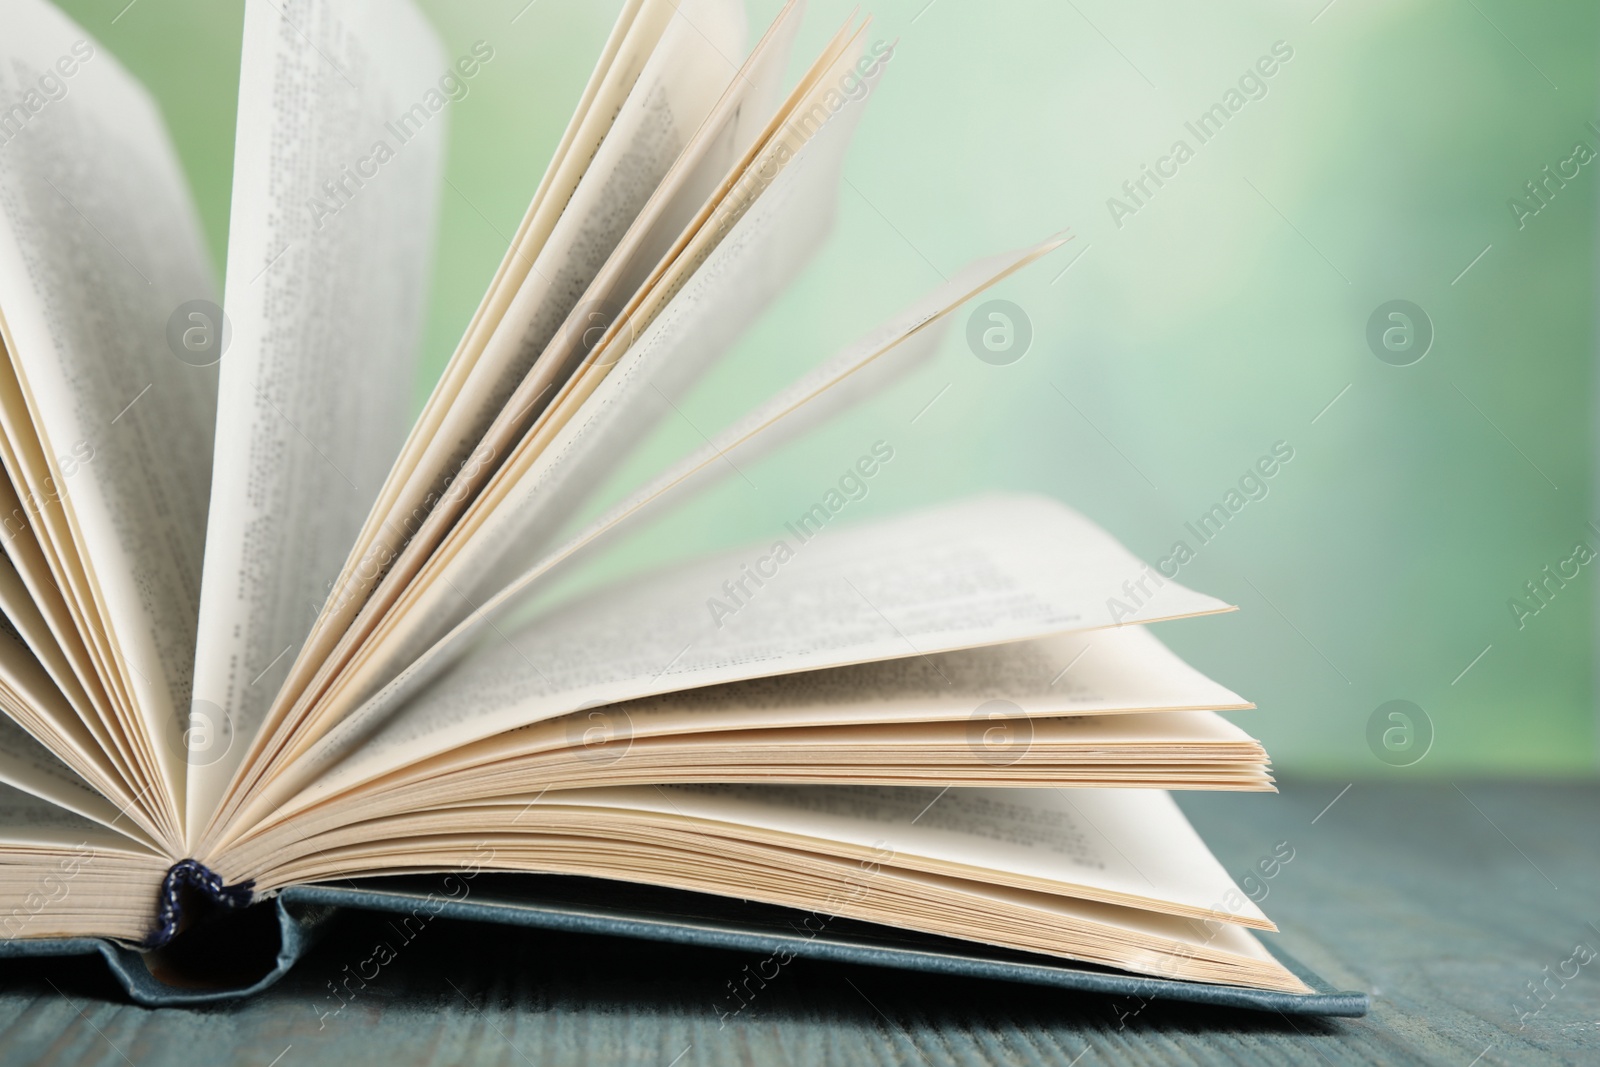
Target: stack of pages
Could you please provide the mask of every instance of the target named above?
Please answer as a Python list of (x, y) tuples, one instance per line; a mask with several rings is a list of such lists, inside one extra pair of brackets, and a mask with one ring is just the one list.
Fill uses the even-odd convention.
[(0, 418), (0, 612), (0, 919), (10, 940), (94, 937), (150, 948), (200, 932), (193, 916), (259, 903), (299, 884), (398, 874), (495, 871), (591, 876), (780, 905), (1152, 976), (1290, 992), (1308, 989), (1250, 933), (1274, 928), (1200, 841), (1166, 789), (1271, 790), (1263, 748), (1216, 713), (1252, 706), (1180, 661), (1140, 624), (1232, 610), (1139, 562), (1094, 524), (1049, 498), (996, 494), (863, 524), (826, 499), (757, 544), (598, 587), (568, 580), (611, 545), (927, 359), (950, 312), (1063, 240), (977, 261), (916, 303), (611, 504), (593, 494), (803, 267), (829, 229), (848, 145), (893, 50), (853, 19), (793, 78), (796, 0), (750, 46), (740, 0), (627, 0), (503, 261), (420, 415), (410, 420), (437, 206), (449, 101), (493, 59), (487, 42), (451, 58), (419, 14), (398, 0), (247, 0), (223, 312), (183, 174), (152, 100), (105, 48), (42, 0), (6, 0), (0, 54)]

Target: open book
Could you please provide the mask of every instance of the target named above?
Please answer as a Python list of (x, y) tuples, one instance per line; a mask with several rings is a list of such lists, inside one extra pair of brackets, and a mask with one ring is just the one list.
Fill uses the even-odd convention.
[(494, 57), (489, 42), (449, 57), (419, 14), (400, 0), (250, 0), (246, 3), (226, 282), (220, 308), (183, 176), (151, 99), (103, 47), (41, 0), (4, 0), (0, 111), (0, 510), (6, 514), (0, 572), (0, 921), (11, 944), (91, 937), (150, 950), (228, 931), (216, 918), (307, 885), (428, 872), (584, 876), (775, 905), (1154, 977), (1294, 993), (1309, 989), (1250, 933), (1274, 926), (1207, 850), (1164, 789), (1272, 789), (1262, 747), (1215, 712), (1252, 706), (1182, 662), (1139, 624), (1232, 610), (1140, 563), (1093, 523), (1047, 498), (996, 494), (872, 524), (837, 516), (894, 451), (881, 440), (813, 507), (758, 544), (598, 588), (565, 582), (609, 545), (929, 357), (952, 310), (1063, 240), (981, 260), (611, 504), (594, 500), (597, 488), (803, 266), (829, 227), (848, 143), (894, 49), (852, 19), (789, 78), (801, 4), (792, 0), (749, 47), (740, 0), (628, 0), (496, 275), (420, 415), (407, 431), (449, 107)]

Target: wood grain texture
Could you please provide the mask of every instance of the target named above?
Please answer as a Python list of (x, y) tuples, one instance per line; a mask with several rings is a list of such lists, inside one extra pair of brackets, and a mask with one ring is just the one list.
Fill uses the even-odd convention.
[[(339, 1015), (325, 985), (386, 935), (382, 916), (350, 915), (284, 982), (259, 998), (225, 1008), (148, 1010), (125, 1004), (95, 960), (8, 961), (0, 978), (0, 1063), (139, 1065), (211, 1063), (288, 1067), (317, 1063), (558, 1065), (857, 1064), (1187, 1065), (1216, 1064), (1432, 1063), (1478, 1065), (1600, 1062), (1600, 961), (1565, 965), (1579, 942), (1600, 951), (1600, 786), (1579, 785), (1435, 784), (1420, 786), (1336, 782), (1294, 784), (1278, 796), (1196, 794), (1179, 799), (1228, 868), (1241, 878), (1285, 841), (1295, 858), (1257, 886), (1287, 948), (1339, 986), (1373, 992), (1375, 1009), (1367, 1019), (1329, 1022), (1062, 994), (1045, 990), (795, 960), (737, 1016), (719, 1020), (725, 986), (749, 960), (739, 954), (440, 921), (412, 943)], [(1542, 999), (1527, 984), (1547, 980)]]

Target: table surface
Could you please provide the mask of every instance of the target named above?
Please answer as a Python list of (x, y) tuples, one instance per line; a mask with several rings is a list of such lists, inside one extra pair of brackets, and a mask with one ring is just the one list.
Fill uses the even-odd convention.
[(712, 1064), (1300, 1064), (1359, 1062), (1473, 1064), (1600, 1063), (1600, 785), (1323, 783), (1286, 785), (1282, 794), (1186, 794), (1179, 800), (1219, 857), (1239, 878), (1286, 841), (1294, 858), (1255, 890), (1281, 929), (1280, 943), (1336, 985), (1371, 992), (1374, 1011), (1365, 1019), (1326, 1021), (1156, 1003), (1146, 1005), (1008, 984), (937, 978), (863, 967), (795, 961), (740, 1014), (721, 1027), (715, 1005), (746, 959), (740, 954), (440, 920), (337, 1017), (326, 984), (380, 938), (381, 917), (351, 913), (282, 983), (255, 999), (225, 1007), (151, 1010), (127, 1004), (97, 958), (7, 961), (0, 977), (0, 1062), (136, 1065), (215, 1063), (285, 1067), (314, 1063), (631, 1064), (690, 1067)]

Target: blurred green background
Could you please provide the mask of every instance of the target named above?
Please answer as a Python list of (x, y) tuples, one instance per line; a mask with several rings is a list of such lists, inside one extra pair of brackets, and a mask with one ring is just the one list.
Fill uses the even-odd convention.
[[(1294, 457), (1181, 573), (1180, 581), (1242, 605), (1239, 614), (1159, 628), (1180, 654), (1260, 705), (1234, 718), (1265, 741), (1281, 771), (1344, 777), (1591, 773), (1595, 765), (1593, 567), (1585, 567), (1521, 625), (1509, 605), (1532, 579), (1600, 538), (1590, 521), (1596, 163), (1544, 188), (1542, 206), (1523, 186), (1600, 141), (1594, 63), (1600, 8), (1584, 3), (1334, 1), (1229, 3), (883, 0), (871, 36), (900, 41), (851, 152), (835, 232), (805, 273), (619, 477), (617, 487), (655, 468), (975, 257), (1071, 228), (1073, 242), (996, 291), (1029, 314), (1034, 341), (1021, 362), (992, 367), (966, 348), (963, 310), (934, 364), (763, 463), (624, 546), (613, 567), (767, 537), (879, 438), (897, 453), (855, 512), (861, 518), (991, 488), (1033, 489), (1071, 502), (1153, 563), (1207, 510), (1279, 441)], [(451, 113), (451, 150), (418, 403), (456, 342), (524, 210), (621, 0), (429, 0), (423, 4), (454, 57), (484, 39), (496, 54)], [(149, 86), (166, 113), (220, 265), (225, 249), (241, 10), (239, 2), (74, 0), (63, 6)], [(1425, 358), (1404, 367), (1380, 361), (1367, 343), (1368, 317), (1393, 298), (1421, 306), (1435, 333)], [(1388, 755), (1367, 740), (1374, 709), (1395, 698), (1415, 702), (1431, 724), (1431, 748)], [(1187, 128), (1277, 44), (1289, 57), (1204, 145)], [(1138, 206), (1122, 192), (1181, 138), (1195, 154)], [(852, 5), (814, 1), (796, 57), (812, 55)], [(753, 33), (779, 4), (751, 2)], [(1114, 217), (1111, 196), (1138, 208)]]

